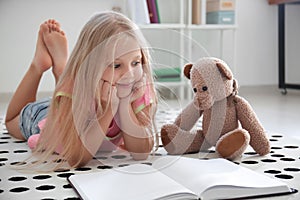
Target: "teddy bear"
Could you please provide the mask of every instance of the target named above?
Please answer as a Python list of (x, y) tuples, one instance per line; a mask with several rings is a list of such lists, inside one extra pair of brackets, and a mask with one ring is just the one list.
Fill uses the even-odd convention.
[[(263, 127), (249, 103), (243, 98), (237, 94), (238, 86), (228, 65), (223, 60), (212, 57), (205, 57), (200, 59), (193, 64), (186, 64), (184, 67), (184, 76), (189, 79), (194, 93), (193, 99), (180, 113), (173, 124), (166, 124), (161, 127), (161, 138), (163, 146), (169, 154), (179, 154), (194, 153), (206, 150), (214, 146), (219, 156), (228, 159), (233, 160), (241, 156), (249, 144), (253, 148), (255, 152), (262, 156), (270, 153), (270, 144)], [(202, 128), (194, 126), (202, 117)]]

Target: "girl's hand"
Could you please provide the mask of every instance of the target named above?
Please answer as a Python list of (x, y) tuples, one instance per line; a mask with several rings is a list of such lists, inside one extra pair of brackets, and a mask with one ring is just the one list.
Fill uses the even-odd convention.
[(116, 87), (112, 85), (112, 84), (107, 81), (101, 79), (100, 83), (101, 95), (101, 104), (104, 110), (108, 108), (111, 108), (113, 116), (117, 112), (119, 104), (119, 99), (117, 95), (117, 91)]
[(131, 98), (130, 102), (132, 102), (143, 96), (145, 93), (145, 92), (147, 85), (146, 86), (147, 82), (146, 75), (144, 74), (139, 81), (138, 81), (133, 85), (133, 89)]

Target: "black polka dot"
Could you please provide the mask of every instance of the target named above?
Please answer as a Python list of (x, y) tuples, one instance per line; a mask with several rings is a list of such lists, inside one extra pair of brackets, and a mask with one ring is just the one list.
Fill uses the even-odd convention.
[(278, 138), (282, 138), (284, 136), (280, 135), (273, 135), (270, 137)]
[(9, 159), (5, 158), (0, 158), (0, 162), (7, 161)]
[(276, 160), (272, 159), (263, 159), (260, 161), (267, 163), (271, 163), (278, 162)]
[(101, 169), (112, 169), (114, 167), (105, 165), (103, 166), (99, 166), (96, 168)]
[(19, 140), (17, 141), (13, 141), (13, 143), (27, 143), (27, 141), (23, 141)]
[(246, 152), (243, 154), (248, 155), (256, 155), (258, 153), (254, 152)]
[(110, 157), (113, 157), (111, 158), (118, 159), (123, 159), (127, 157), (124, 155), (114, 155)]
[(140, 164), (143, 164), (151, 166), (153, 164), (149, 162), (145, 162)]
[(72, 189), (72, 186), (69, 184), (67, 184), (62, 186), (64, 187), (62, 188), (67, 189)]
[(290, 145), (286, 146), (283, 147), (289, 149), (293, 149), (300, 148), (298, 146)]
[(279, 160), (286, 161), (295, 161), (295, 159), (293, 158), (282, 158)]
[(200, 152), (207, 153), (215, 153), (215, 151), (213, 150), (204, 150)]
[(102, 156), (98, 156), (100, 157), (96, 157), (96, 159), (104, 160), (108, 159), (108, 157)]
[(286, 157), (284, 155), (280, 154), (272, 154), (271, 157)]
[(27, 163), (25, 162), (13, 162), (9, 164), (12, 165), (21, 165), (19, 166), (24, 165)]
[(59, 173), (71, 171), (68, 169), (61, 168), (54, 171), (55, 172)]
[(66, 160), (62, 159), (61, 159), (56, 159), (51, 162), (58, 163), (66, 162)]
[(29, 190), (29, 188), (25, 187), (15, 187), (17, 188), (13, 188), (9, 190), (10, 192), (15, 193), (19, 193), (24, 192)]
[(4, 192), (4, 190), (0, 189), (0, 194)]
[(55, 189), (55, 186), (53, 185), (42, 185), (35, 188), (38, 190), (44, 191), (51, 190)]
[(0, 155), (1, 154), (9, 153), (9, 151), (0, 151)]
[(278, 170), (267, 170), (263, 172), (265, 173), (274, 174), (278, 174), (282, 172)]
[(0, 144), (7, 144), (9, 142), (5, 141), (0, 141)]
[(118, 167), (122, 167), (129, 166), (129, 164), (122, 164), (118, 165)]
[(0, 139), (11, 139), (11, 137), (9, 136), (2, 136), (4, 137), (0, 137)]
[(272, 142), (279, 141), (276, 139), (271, 138), (271, 139), (268, 140)]
[(253, 161), (249, 160), (247, 161), (242, 161), (243, 164), (258, 164), (258, 161), (251, 160)]
[(28, 150), (15, 150), (14, 153), (24, 153), (28, 152)]
[(61, 178), (67, 178), (72, 175), (74, 175), (74, 173), (63, 173), (56, 175)]
[(15, 177), (11, 177), (7, 180), (15, 182), (26, 180), (27, 178), (23, 176), (13, 176)]
[(282, 174), (278, 174), (280, 175), (275, 175), (275, 177), (282, 179), (293, 179), (294, 177), (290, 175)]
[(43, 180), (51, 178), (53, 176), (47, 175), (39, 175), (32, 177), (33, 179), (38, 180)]
[(56, 200), (52, 198), (42, 198), (44, 199), (40, 199), (43, 200)]
[(77, 168), (74, 170), (79, 171), (88, 171), (92, 169), (89, 167), (80, 167), (82, 168)]
[(282, 147), (271, 147), (271, 149), (276, 150), (282, 149)]
[(63, 199), (65, 200), (80, 200), (80, 198), (76, 197), (69, 197), (67, 198)]
[(299, 172), (300, 170), (300, 168), (295, 168), (289, 167), (291, 168), (284, 168), (285, 171), (294, 172)]

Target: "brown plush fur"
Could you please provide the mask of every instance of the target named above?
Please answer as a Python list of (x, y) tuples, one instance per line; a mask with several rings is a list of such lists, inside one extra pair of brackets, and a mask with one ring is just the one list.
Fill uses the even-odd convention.
[[(192, 153), (207, 149), (214, 146), (221, 157), (230, 159), (234, 159), (242, 155), (242, 154), (249, 144), (260, 155), (268, 154), (270, 150), (270, 145), (263, 128), (256, 115), (248, 102), (237, 94), (237, 82), (233, 77), (232, 73), (226, 63), (219, 59), (211, 57), (199, 59), (195, 64), (187, 64), (184, 69), (184, 73), (187, 78), (191, 79), (191, 83), (194, 93), (194, 100), (182, 111), (173, 124), (167, 124), (162, 127), (161, 132), (162, 143), (169, 154), (177, 154)], [(202, 129), (192, 130), (194, 126), (201, 116), (203, 118), (202, 125)]]

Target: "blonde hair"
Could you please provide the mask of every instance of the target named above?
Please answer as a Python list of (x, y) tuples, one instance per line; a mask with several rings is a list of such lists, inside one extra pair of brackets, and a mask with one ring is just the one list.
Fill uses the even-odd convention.
[[(134, 39), (139, 43), (142, 55), (142, 62), (143, 70), (146, 75), (148, 84), (150, 84), (153, 101), (150, 114), (140, 112), (137, 116), (141, 123), (146, 126), (157, 140), (156, 130), (154, 120), (156, 109), (157, 99), (150, 67), (150, 57), (147, 48), (147, 44), (141, 32), (133, 22), (123, 15), (115, 12), (107, 11), (95, 15), (86, 23), (81, 32), (63, 73), (60, 78), (55, 90), (49, 110), (45, 127), (41, 135), (37, 148), (33, 153), (39, 157), (38, 163), (48, 162), (51, 157), (57, 148), (64, 147), (58, 156), (60, 160), (69, 160), (74, 155), (75, 147), (77, 152), (77, 160), (71, 167), (79, 166), (82, 162), (84, 153), (84, 145), (80, 142), (86, 133), (89, 122), (102, 116), (105, 110), (101, 104), (101, 92), (99, 85), (101, 79), (104, 71), (113, 59), (114, 48), (108, 49), (108, 47), (114, 47), (121, 35), (121, 34)], [(60, 97), (59, 104), (56, 94), (61, 91), (69, 91), (73, 98)], [(59, 167), (61, 163), (57, 162), (55, 168)]]

